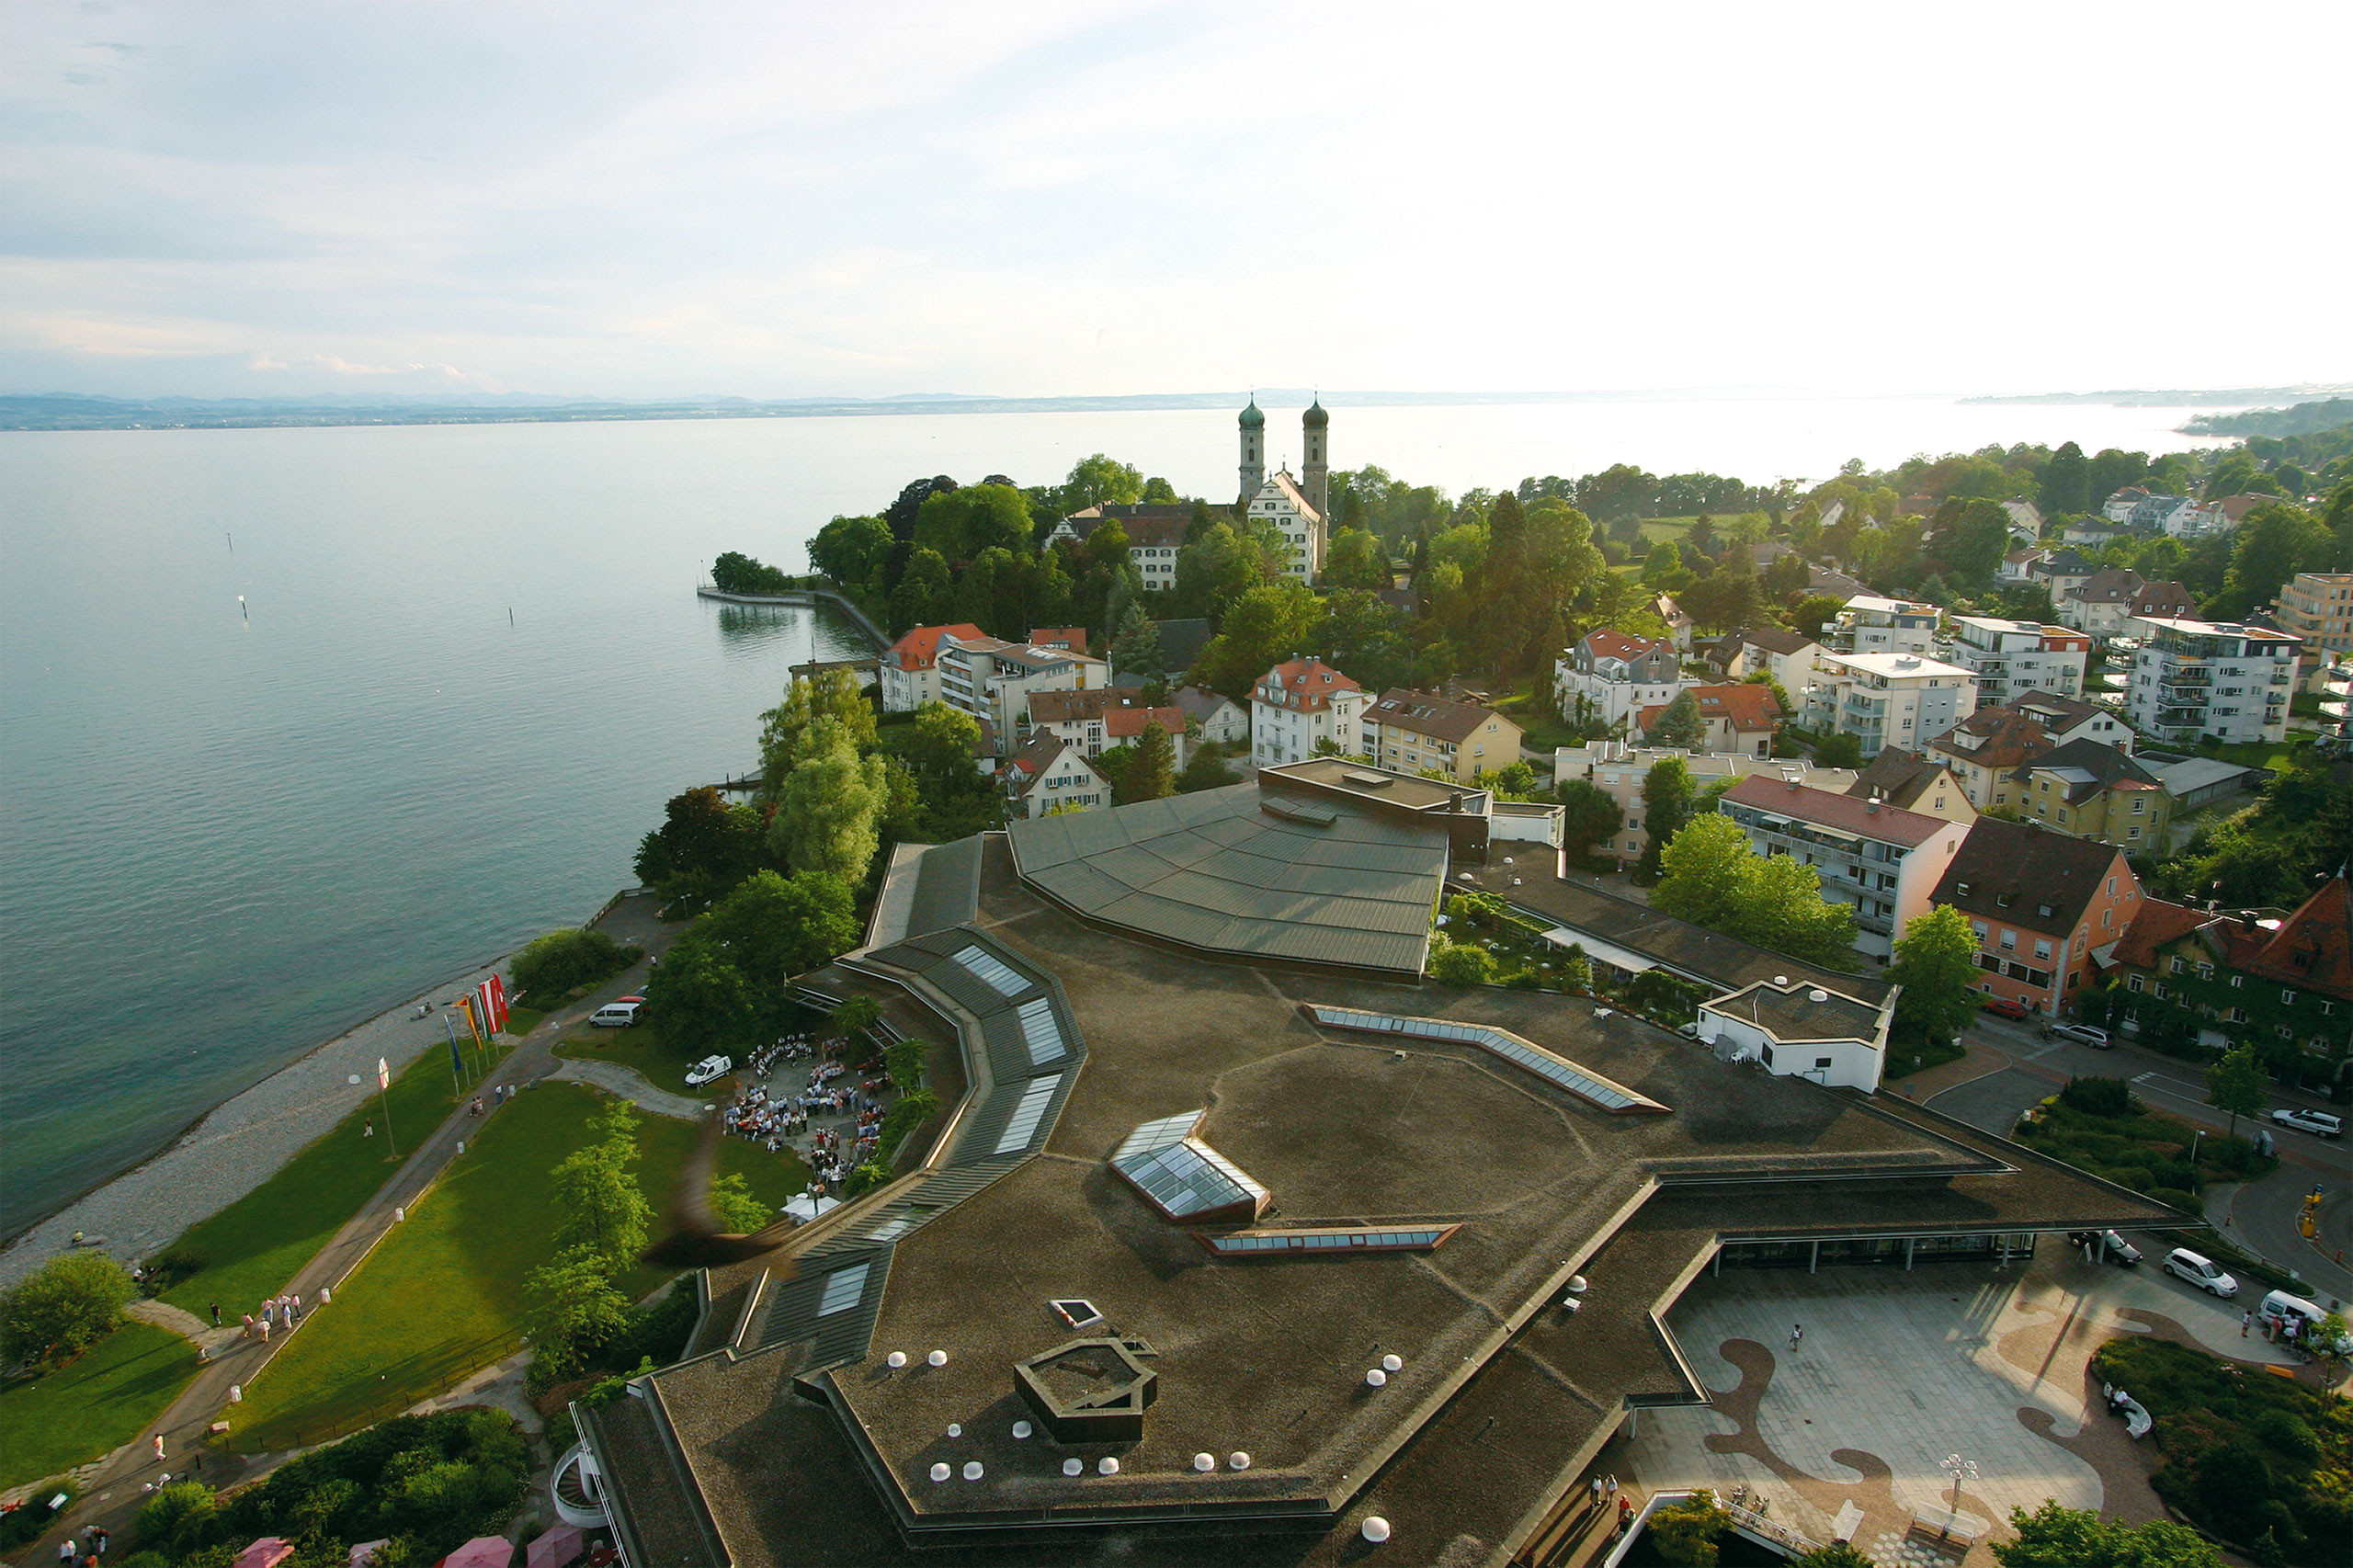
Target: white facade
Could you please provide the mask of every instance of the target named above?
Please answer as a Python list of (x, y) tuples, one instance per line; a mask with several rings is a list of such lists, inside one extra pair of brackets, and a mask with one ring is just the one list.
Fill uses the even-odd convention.
[(1683, 759), (1696, 790), (1759, 775), (1843, 794), (1859, 777), (1853, 769), (1819, 768), (1805, 759), (1766, 759), (1740, 754), (1688, 752), (1680, 748), (1637, 746), (1620, 741), (1602, 740), (1555, 748), (1553, 767), (1556, 786), (1574, 779), (1588, 783), (1611, 797), (1621, 810), (1621, 826), (1610, 839), (1593, 844), (1592, 853), (1612, 855), (1624, 866), (1638, 861), (1649, 841), (1642, 788), (1651, 767), (1665, 757)]
[(1699, 684), (1682, 677), (1679, 655), (1671, 643), (1598, 630), (1567, 651), (1555, 664), (1554, 691), (1563, 717), (1573, 723), (1592, 720), (1614, 728), (1630, 724), (1634, 715), (1646, 707), (1670, 702), (1688, 685)]
[(1041, 744), (1034, 742), (1006, 769), (1007, 795), (1015, 811), (1029, 818), (1043, 817), (1057, 807), (1100, 808), (1112, 804), (1108, 786), (1074, 745), (1058, 740)]
[(1343, 754), (1358, 755), (1362, 752), (1360, 716), (1370, 699), (1356, 682), (1313, 657), (1292, 660), (1267, 672), (1253, 688), (1251, 703), (1252, 762), (1261, 767), (1304, 761), (1316, 755), (1317, 743), (1329, 739)]
[(1843, 733), (1857, 735), (1867, 761), (1889, 744), (1915, 750), (1976, 711), (1976, 680), (1965, 667), (1910, 654), (1839, 654), (1824, 653), (1818, 663), (1818, 673), (1800, 701), (1808, 727), (1823, 733)]
[(1937, 606), (1860, 595), (1850, 597), (1826, 633), (1824, 651), (1844, 653), (1930, 653), (1933, 650), (1941, 614)]
[(1002, 744), (1009, 746), (1027, 727), (1029, 695), (1038, 691), (1097, 689), (1108, 684), (1108, 667), (1104, 661), (1064, 650), (1037, 648), (985, 637), (971, 639), (950, 635), (941, 638), (938, 658), (939, 699), (994, 725)]
[(1289, 472), (1279, 471), (1265, 481), (1248, 502), (1250, 519), (1270, 523), (1278, 529), (1289, 550), (1285, 570), (1295, 579), (1311, 584), (1320, 575), (1327, 543), (1325, 518), (1307, 501)]
[(1248, 742), (1251, 722), (1246, 710), (1222, 695), (1189, 686), (1176, 694), (1176, 700), (1191, 721), (1199, 724), (1199, 740), (1221, 744), (1237, 744)]
[(1984, 617), (1955, 617), (1957, 637), (1952, 650), (1953, 663), (1969, 671), (1977, 681), (1977, 703), (1989, 706), (2004, 703), (2016, 695), (2036, 690), (2073, 699), (2081, 695), (2090, 640), (2081, 633), (2032, 621), (2014, 621)]
[(2226, 743), (2282, 740), (2296, 678), (2301, 638), (2238, 624), (2184, 619), (2154, 619), (2147, 643), (2133, 653), (2125, 713), (2136, 729), (2163, 742), (2186, 743), (2211, 735)]
[(1756, 1060), (1776, 1075), (1802, 1077), (1824, 1085), (1876, 1092), (1883, 1073), (1890, 1007), (1880, 1008), (1803, 982), (1778, 985), (1763, 980), (1700, 1004), (1697, 1023), (1699, 1034), (1722, 1060)]
[(1790, 854), (1818, 869), (1823, 898), (1856, 909), (1855, 949), (1884, 964), (1891, 958), (1893, 941), (1910, 921), (1928, 912), (1931, 896), (1970, 831), (1964, 824), (1815, 789), (1752, 777), (1722, 796), (1718, 808), (1747, 831), (1752, 847), (1760, 855)]

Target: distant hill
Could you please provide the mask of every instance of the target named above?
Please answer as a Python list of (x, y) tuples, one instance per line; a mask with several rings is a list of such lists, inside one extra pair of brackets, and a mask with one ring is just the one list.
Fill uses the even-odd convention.
[(2180, 427), (2186, 434), (2282, 437), (2315, 433), (2353, 423), (2353, 398), (2340, 398), (2303, 402), (2286, 408), (2256, 409), (2233, 414), (2198, 415)]

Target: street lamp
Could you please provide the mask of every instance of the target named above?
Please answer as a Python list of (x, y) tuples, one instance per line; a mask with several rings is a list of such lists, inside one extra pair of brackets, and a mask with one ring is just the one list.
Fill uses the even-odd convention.
[(2197, 1165), (2199, 1151), (2204, 1130), (2200, 1128), (2194, 1131), (2192, 1153), (2190, 1163), (2194, 1171)]
[(1967, 1460), (1956, 1453), (1947, 1456), (1940, 1463), (1940, 1468), (1953, 1478), (1952, 1505), (1949, 1514), (1957, 1519), (1961, 1491), (1964, 1482), (1972, 1482), (1978, 1478), (1979, 1471), (1974, 1461)]

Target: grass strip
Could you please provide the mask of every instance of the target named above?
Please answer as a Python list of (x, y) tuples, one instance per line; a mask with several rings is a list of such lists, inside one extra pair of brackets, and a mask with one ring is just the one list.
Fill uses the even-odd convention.
[(0, 1488), (14, 1487), (98, 1458), (133, 1438), (176, 1398), (198, 1371), (196, 1346), (170, 1330), (131, 1320), (64, 1366), (37, 1375), (0, 1381)]

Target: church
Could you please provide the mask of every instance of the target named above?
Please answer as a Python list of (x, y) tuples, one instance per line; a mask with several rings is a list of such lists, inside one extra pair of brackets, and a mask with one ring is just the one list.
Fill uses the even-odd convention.
[(1266, 417), (1254, 397), (1239, 416), (1240, 455), (1239, 503), (1252, 519), (1272, 523), (1290, 547), (1288, 572), (1300, 581), (1312, 584), (1320, 575), (1327, 545), (1329, 504), (1328, 415), (1316, 399), (1302, 415), (1302, 462), (1301, 474), (1295, 478), (1285, 467), (1267, 474), (1265, 453)]

